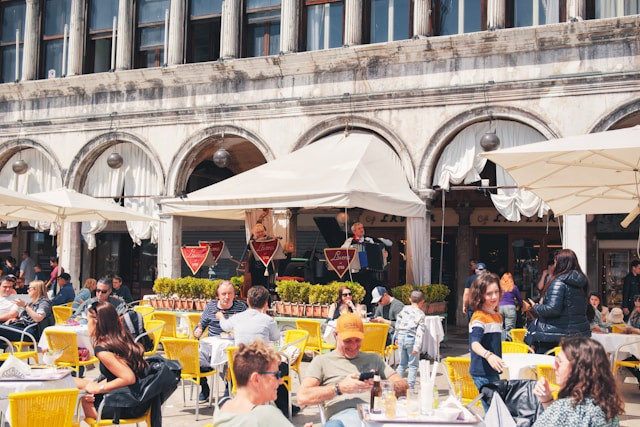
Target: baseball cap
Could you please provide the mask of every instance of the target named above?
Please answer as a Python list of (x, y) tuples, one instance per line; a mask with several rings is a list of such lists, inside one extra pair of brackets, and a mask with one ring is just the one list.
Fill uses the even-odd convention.
[(354, 313), (345, 313), (338, 318), (337, 321), (336, 331), (340, 339), (344, 340), (350, 338), (356, 338), (363, 339), (364, 335), (363, 324), (360, 316)]
[(371, 302), (375, 304), (376, 303), (378, 303), (383, 296), (387, 291), (386, 290), (383, 286), (378, 286), (373, 289), (372, 294), (372, 298)]
[(479, 261), (476, 265), (476, 272), (478, 271), (482, 271), (486, 270), (486, 265), (484, 263), (480, 262)]
[(59, 277), (67, 281), (70, 281), (71, 280), (71, 276), (67, 273), (63, 273), (59, 275)]

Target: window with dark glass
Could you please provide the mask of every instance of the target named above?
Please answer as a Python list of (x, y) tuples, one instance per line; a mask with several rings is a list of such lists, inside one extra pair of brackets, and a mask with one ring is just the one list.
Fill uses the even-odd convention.
[(246, 57), (264, 56), (278, 54), (280, 45), (280, 0), (247, 0), (246, 5)]
[[(25, 14), (25, 2), (23, 1), (4, 1), (0, 3), (0, 9), (2, 26), (2, 30), (0, 43), (1, 55), (1, 76), (2, 82), (12, 82), (20, 79), (22, 68), (22, 55), (24, 36)], [(16, 64), (18, 68), (16, 75)]]
[(85, 73), (93, 73), (109, 71), (115, 64), (110, 63), (112, 59), (114, 18), (116, 18), (115, 25), (117, 29), (118, 5), (118, 0), (90, 0), (88, 12), (88, 32), (85, 64)]
[(566, 13), (565, 3), (558, 0), (509, 0), (506, 5), (506, 27), (519, 27), (534, 26), (558, 23), (564, 21), (564, 17)]
[(487, 0), (434, 0), (432, 3), (432, 11), (431, 18), (433, 22), (434, 35), (450, 35), (482, 31), (486, 29), (486, 20)]
[(411, 38), (411, 30), (412, 2), (409, 0), (369, 0), (365, 4), (366, 27), (369, 28), (368, 43), (375, 43), (407, 39)]
[(170, 0), (139, 0), (137, 12), (136, 48), (135, 61), (135, 68), (147, 68), (158, 67), (164, 64), (165, 17), (170, 7)]
[(189, 0), (189, 15), (187, 35), (187, 43), (186, 62), (191, 63), (213, 61), (218, 59), (220, 54), (221, 17), (222, 9), (222, 0)]
[(65, 26), (67, 26), (67, 33), (70, 20), (71, 0), (46, 0), (44, 10), (43, 23), (42, 42), (40, 51), (42, 59), (40, 70), (40, 78), (52, 78), (62, 76), (63, 70), (63, 59), (64, 44), (69, 42), (64, 40), (64, 36)]
[(344, 1), (306, 0), (304, 10), (304, 22), (306, 22), (306, 50), (309, 51), (327, 49), (343, 46), (344, 8)]
[(592, 0), (586, 4), (588, 9), (587, 15), (596, 19), (600, 19), (618, 17), (640, 14), (640, 0)]

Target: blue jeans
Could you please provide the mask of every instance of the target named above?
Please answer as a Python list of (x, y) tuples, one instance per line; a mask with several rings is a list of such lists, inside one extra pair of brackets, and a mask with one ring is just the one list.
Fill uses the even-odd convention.
[[(494, 382), (499, 381), (500, 379), (499, 375), (495, 374), (484, 376), (476, 376), (472, 375), (473, 381), (479, 391), (483, 385)], [(489, 407), (482, 399), (482, 403), (485, 413), (488, 411)]]
[(415, 386), (419, 363), (419, 354), (413, 354), (413, 350), (415, 341), (415, 336), (405, 335), (398, 335), (398, 348), (400, 352), (400, 361), (396, 371), (402, 378), (408, 366), (408, 383), (411, 389)]
[(358, 412), (356, 408), (350, 408), (341, 411), (333, 415), (323, 426), (326, 427), (344, 427), (359, 426), (363, 424), (359, 417)]

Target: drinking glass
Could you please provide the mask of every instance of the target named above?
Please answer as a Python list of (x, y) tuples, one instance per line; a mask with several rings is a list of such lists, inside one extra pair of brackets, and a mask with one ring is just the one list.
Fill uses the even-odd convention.
[(462, 381), (453, 381), (452, 386), (453, 386), (453, 390), (451, 390), (453, 393), (456, 399), (460, 402), (462, 402), (462, 397), (463, 385)]
[(418, 389), (408, 389), (407, 392), (407, 400), (406, 398), (408, 416), (411, 418), (416, 418), (420, 413), (420, 394)]
[(385, 415), (387, 419), (394, 419), (396, 416), (396, 406), (397, 400), (393, 386), (392, 382), (386, 380), (382, 382), (382, 398)]
[(55, 365), (56, 360), (62, 356), (64, 349), (58, 350), (45, 350), (43, 354), (43, 361), (47, 366), (49, 371), (53, 373), (56, 370)]

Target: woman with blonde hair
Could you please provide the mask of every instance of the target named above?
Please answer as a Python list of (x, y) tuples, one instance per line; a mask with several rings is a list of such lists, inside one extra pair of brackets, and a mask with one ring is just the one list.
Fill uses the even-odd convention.
[(97, 285), (96, 279), (92, 278), (88, 278), (85, 282), (83, 287), (77, 294), (73, 302), (72, 306), (73, 312), (85, 301), (95, 296), (95, 292)]
[(512, 273), (507, 272), (502, 275), (500, 282), (500, 286), (503, 293), (499, 305), (499, 311), (503, 319), (503, 333), (502, 340), (504, 341), (509, 335), (509, 331), (516, 327), (517, 311), (517, 306), (523, 307), (523, 301), (518, 288), (514, 281)]

